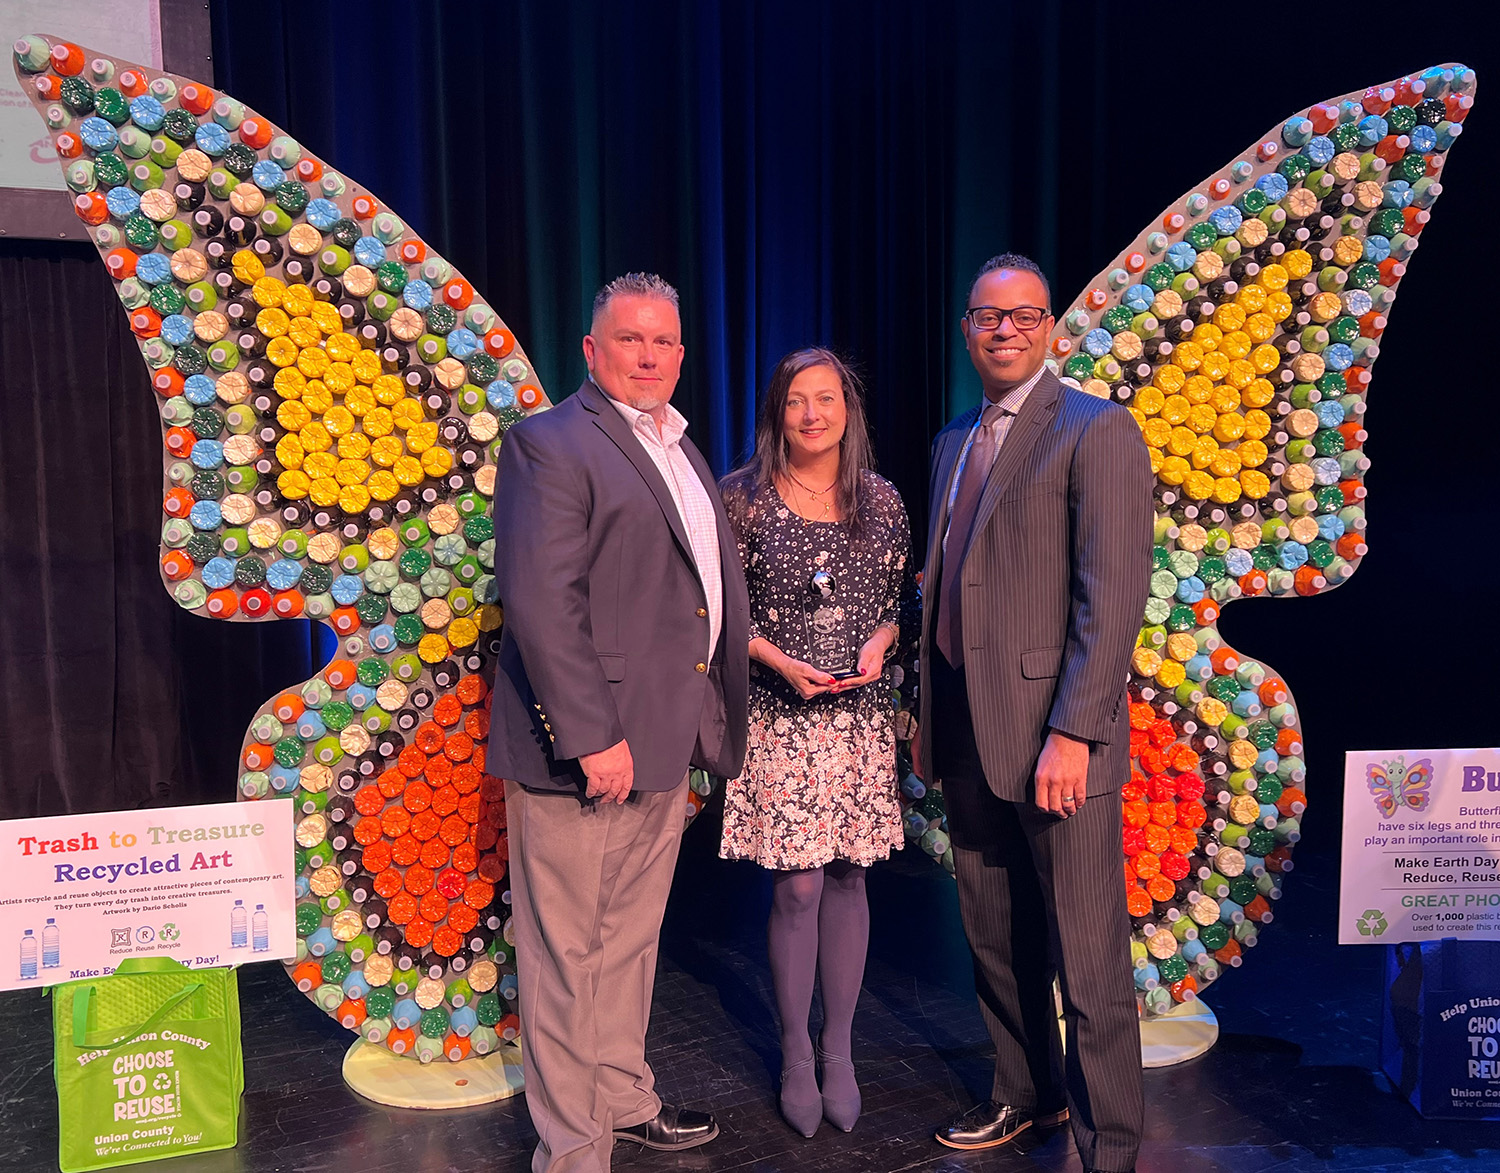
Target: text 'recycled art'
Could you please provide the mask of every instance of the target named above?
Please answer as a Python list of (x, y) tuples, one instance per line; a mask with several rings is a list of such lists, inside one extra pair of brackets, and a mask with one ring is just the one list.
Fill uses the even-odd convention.
[[(1134, 930), (1135, 981), (1143, 1014), (1160, 1014), (1189, 999), (1233, 965), (1271, 919), (1307, 801), (1298, 714), (1288, 686), (1270, 667), (1223, 644), (1215, 625), (1222, 606), (1240, 597), (1317, 595), (1352, 576), (1365, 552), (1365, 397), (1392, 303), (1442, 186), (1442, 168), (1474, 100), (1475, 74), (1463, 65), (1445, 65), (1312, 106), (1274, 128), (1237, 159), (1170, 206), (1060, 314), (1048, 361), (1083, 390), (1125, 404), (1142, 428), (1157, 483), (1154, 564), (1129, 686), (1131, 778), (1124, 792), (1124, 878)], [(906, 834), (942, 859), (948, 843), (941, 794), (907, 778)]]

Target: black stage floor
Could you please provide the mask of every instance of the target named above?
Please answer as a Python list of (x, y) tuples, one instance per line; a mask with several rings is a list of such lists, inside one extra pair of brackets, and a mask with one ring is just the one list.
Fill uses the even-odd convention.
[[(717, 1112), (723, 1134), (707, 1147), (674, 1157), (617, 1145), (614, 1166), (628, 1170), (754, 1171), (1019, 1173), (1080, 1168), (1066, 1129), (989, 1152), (963, 1154), (943, 1149), (931, 1137), (932, 1128), (988, 1092), (990, 1057), (976, 1008), (952, 882), (914, 849), (875, 870), (870, 883), (874, 927), (870, 960), (854, 1038), (866, 1112), (851, 1135), (826, 1126), (808, 1142), (791, 1132), (776, 1115), (773, 1087), (778, 1067), (763, 930), (770, 889), (756, 868), (713, 860), (717, 831), (706, 818), (689, 830), (665, 930), (649, 1053), (667, 1099)], [(1382, 948), (1335, 947), (1332, 942), (1337, 878), (1333, 856), (1303, 851), (1273, 923), (1245, 964), (1208, 991), (1223, 1031), (1216, 1049), (1192, 1064), (1146, 1073), (1147, 1123), (1140, 1173), (1236, 1173), (1338, 1171), (1421, 1173), (1500, 1170), (1500, 1125), (1425, 1122), (1376, 1074)], [(244, 1137), (237, 1150), (171, 1160), (173, 1173), (341, 1170), (401, 1173), (526, 1170), (534, 1138), (522, 1096), (495, 1106), (445, 1113), (393, 1110), (367, 1102), (346, 1089), (338, 1072), (350, 1037), (293, 989), (279, 966), (264, 963), (241, 972), (246, 1070)], [(55, 1100), (51, 1076), (50, 1004), (33, 993), (0, 995), (0, 1036), (9, 1040), (0, 1080), (0, 1170), (56, 1170)]]

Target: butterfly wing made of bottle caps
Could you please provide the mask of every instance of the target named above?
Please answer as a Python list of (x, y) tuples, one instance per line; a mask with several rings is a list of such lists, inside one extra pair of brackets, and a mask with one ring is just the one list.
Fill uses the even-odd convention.
[[(1270, 667), (1223, 644), (1215, 625), (1222, 605), (1239, 597), (1317, 595), (1347, 580), (1364, 556), (1365, 400), (1390, 308), (1441, 188), (1442, 167), (1474, 100), (1475, 73), (1454, 63), (1311, 106), (1288, 119), (1167, 209), (1059, 315), (1048, 361), (1083, 390), (1126, 405), (1143, 430), (1156, 480), (1155, 564), (1128, 687), (1132, 776), (1124, 792), (1124, 878), (1135, 929), (1132, 950), (1139, 1000), (1145, 1014), (1165, 1013), (1235, 966), (1272, 915), (1307, 801), (1298, 713), (1288, 687)], [(951, 868), (941, 792), (909, 777), (903, 787), (907, 835)], [(1398, 802), (1387, 779), (1376, 801)]]
[(1129, 685), (1132, 776), (1124, 795), (1124, 876), (1135, 933), (1132, 948), (1143, 1011), (1157, 1014), (1194, 995), (1240, 958), (1273, 914), (1306, 802), (1299, 716), (1290, 691), (1272, 668), (1222, 643), (1215, 626), (1221, 607), (1239, 597), (1317, 595), (1344, 583), (1364, 557), (1365, 401), (1388, 315), (1441, 187), (1442, 167), (1474, 99), (1475, 74), (1457, 64), (1441, 66), (1300, 110), (1171, 206), (1060, 314), (1050, 349), (1062, 372), (1090, 392), (1126, 405), (1143, 430), (1156, 480), (1154, 571)]
[(334, 1018), (401, 1053), (462, 1059), (516, 1035), (515, 980), (506, 902), (504, 786), (483, 772), (489, 707), (485, 670), (497, 647), (501, 616), (491, 571), (495, 457), (504, 429), (548, 402), (522, 347), (470, 283), (378, 200), (249, 108), (206, 85), (43, 35), (17, 41), (13, 56), (21, 85), (50, 127), (77, 214), (90, 228), (151, 372), (163, 421), (165, 485), (161, 556), (163, 582), (182, 608), (210, 618), (249, 621), (305, 616), (332, 625), (341, 641), (335, 657), (315, 678), (261, 706), (244, 739), (238, 785), (242, 800), (282, 797), (297, 804), (297, 957), (288, 967), (296, 983)]

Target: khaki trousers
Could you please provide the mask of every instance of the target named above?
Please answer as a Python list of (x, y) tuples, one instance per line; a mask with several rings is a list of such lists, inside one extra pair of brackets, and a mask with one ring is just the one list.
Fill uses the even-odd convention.
[(654, 1117), (661, 1107), (645, 1052), (661, 924), (685, 823), (687, 777), (670, 792), (633, 793), (624, 804), (584, 803), (569, 795), (535, 794), (508, 780), (506, 790), (511, 885), (526, 1097), (539, 1142), (532, 1160), (533, 1173), (608, 1173), (613, 1128), (632, 1126)]

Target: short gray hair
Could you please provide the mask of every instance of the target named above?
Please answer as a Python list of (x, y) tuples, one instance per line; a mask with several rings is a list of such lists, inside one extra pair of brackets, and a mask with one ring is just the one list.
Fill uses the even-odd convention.
[(1002, 270), (1030, 273), (1040, 281), (1047, 296), (1048, 306), (1039, 308), (1049, 308), (1051, 303), (1050, 292), (1050, 283), (1040, 266), (1032, 259), (1022, 254), (1008, 252), (991, 257), (980, 268), (971, 282), (969, 296), (972, 297), (974, 288), (982, 277), (991, 272)]
[(644, 272), (629, 272), (610, 281), (600, 288), (593, 301), (592, 322), (595, 323), (611, 301), (617, 296), (640, 296), (658, 298), (669, 302), (676, 309), (680, 308), (678, 291), (669, 283), (657, 274)]

